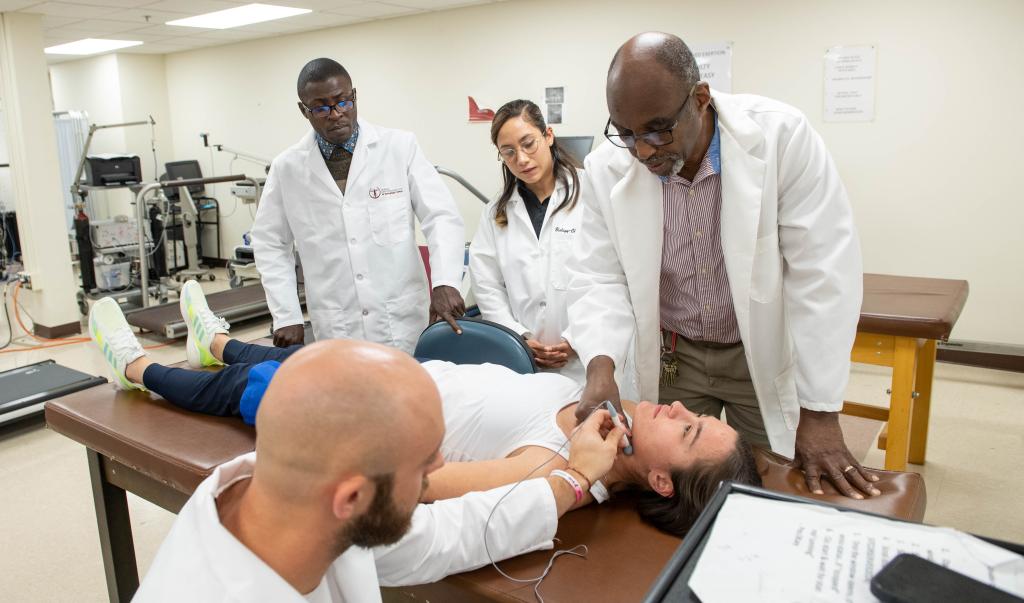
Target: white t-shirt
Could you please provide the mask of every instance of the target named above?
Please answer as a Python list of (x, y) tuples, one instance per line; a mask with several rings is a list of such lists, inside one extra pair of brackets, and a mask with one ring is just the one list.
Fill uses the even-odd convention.
[(537, 446), (558, 452), (568, 460), (567, 439), (555, 420), (558, 411), (578, 400), (582, 387), (574, 380), (556, 373), (520, 374), (502, 366), (490, 364), (476, 365), (458, 365), (441, 361), (428, 361), (422, 364), (434, 380), (442, 397), (446, 433), (442, 445), (442, 453), (446, 461), (456, 462), (500, 459), (523, 446)]

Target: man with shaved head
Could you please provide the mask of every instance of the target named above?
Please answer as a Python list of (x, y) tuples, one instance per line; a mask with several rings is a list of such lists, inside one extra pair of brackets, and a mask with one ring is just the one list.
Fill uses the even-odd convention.
[[(847, 450), (838, 423), (862, 297), (862, 262), (850, 205), (836, 168), (821, 138), (798, 109), (761, 96), (723, 94), (701, 81), (696, 62), (685, 42), (673, 35), (649, 31), (630, 38), (615, 54), (607, 75), (607, 141), (586, 159), (583, 194), (585, 202), (568, 292), (570, 342), (587, 368), (587, 382), (577, 414), (581, 416), (605, 399), (618, 401), (621, 387), (639, 398), (669, 403), (678, 399), (695, 412), (722, 415), (748, 440), (795, 458), (805, 471), (809, 489), (819, 494), (822, 476), (851, 498), (877, 494), (874, 477)], [(616, 384), (614, 369), (635, 364), (639, 375)]]
[[(418, 504), (431, 472), (444, 464), (439, 451), (445, 430), (439, 393), (428, 373), (410, 356), (379, 344), (335, 339), (294, 350), (268, 380), (256, 416), (257, 450), (218, 467), (198, 488), (182, 510), (138, 592), (136, 601), (188, 601), (359, 602), (380, 600), (379, 586), (426, 583), (497, 560), (550, 546), (559, 516), (580, 500), (568, 481), (555, 477), (528, 480), (515, 488), (502, 488), (426, 505)], [(590, 476), (602, 476), (611, 468), (623, 430), (615, 428), (602, 438), (600, 431), (611, 426), (607, 414), (595, 413), (574, 437), (570, 460), (573, 467)], [(222, 333), (215, 347), (220, 355), (227, 341)], [(483, 537), (486, 524), (490, 537), (485, 551)]]

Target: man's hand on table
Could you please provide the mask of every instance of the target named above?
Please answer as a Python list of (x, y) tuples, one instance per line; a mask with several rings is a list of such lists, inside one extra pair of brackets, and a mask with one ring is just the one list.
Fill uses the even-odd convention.
[(305, 337), (305, 330), (303, 324), (299, 324), (282, 327), (273, 332), (273, 344), (275, 347), (286, 348), (298, 344), (303, 344)]
[(434, 288), (431, 293), (431, 302), (429, 320), (431, 324), (440, 320), (444, 320), (450, 325), (454, 332), (461, 335), (462, 332), (455, 319), (466, 315), (465, 303), (459, 291), (453, 287), (443, 285)]
[(589, 362), (587, 369), (586, 383), (575, 412), (577, 422), (582, 422), (591, 414), (592, 410), (606, 400), (610, 401), (621, 415), (622, 410), (619, 392), (614, 375), (614, 364), (609, 356), (598, 356)]
[(878, 481), (878, 477), (865, 470), (849, 451), (845, 444), (839, 423), (837, 412), (819, 412), (802, 409), (796, 436), (795, 465), (804, 471), (806, 482), (810, 491), (815, 494), (823, 494), (821, 487), (821, 477), (827, 478), (845, 496), (856, 499), (863, 499), (865, 495), (873, 497), (882, 493), (870, 483)]

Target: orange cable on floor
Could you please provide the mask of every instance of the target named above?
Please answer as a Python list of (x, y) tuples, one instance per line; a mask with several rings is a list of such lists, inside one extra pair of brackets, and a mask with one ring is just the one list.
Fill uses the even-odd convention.
[[(18, 303), (18, 297), (19, 291), (22, 286), (22, 282), (17, 282), (14, 289), (13, 296), (14, 315), (17, 323), (25, 333), (34, 339), (44, 344), (18, 349), (0, 351), (0, 354), (27, 352), (58, 347), (87, 342), (92, 340), (87, 337), (65, 338), (47, 338), (39, 336), (34, 333), (26, 326), (22, 320)], [(143, 346), (143, 350), (149, 350), (161, 348), (172, 345), (177, 342), (172, 340), (164, 343)]]

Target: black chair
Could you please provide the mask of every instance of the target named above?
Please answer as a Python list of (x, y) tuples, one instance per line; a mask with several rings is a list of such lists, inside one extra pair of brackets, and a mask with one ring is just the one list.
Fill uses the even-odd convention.
[(480, 319), (458, 318), (457, 322), (463, 331), (461, 335), (456, 334), (447, 322), (442, 321), (432, 324), (425, 329), (418, 340), (414, 355), (418, 360), (440, 360), (452, 362), (456, 364), (480, 364), (489, 363), (501, 365), (521, 374), (537, 373), (538, 369), (531, 351), (523, 339), (513, 331), (499, 324)]

